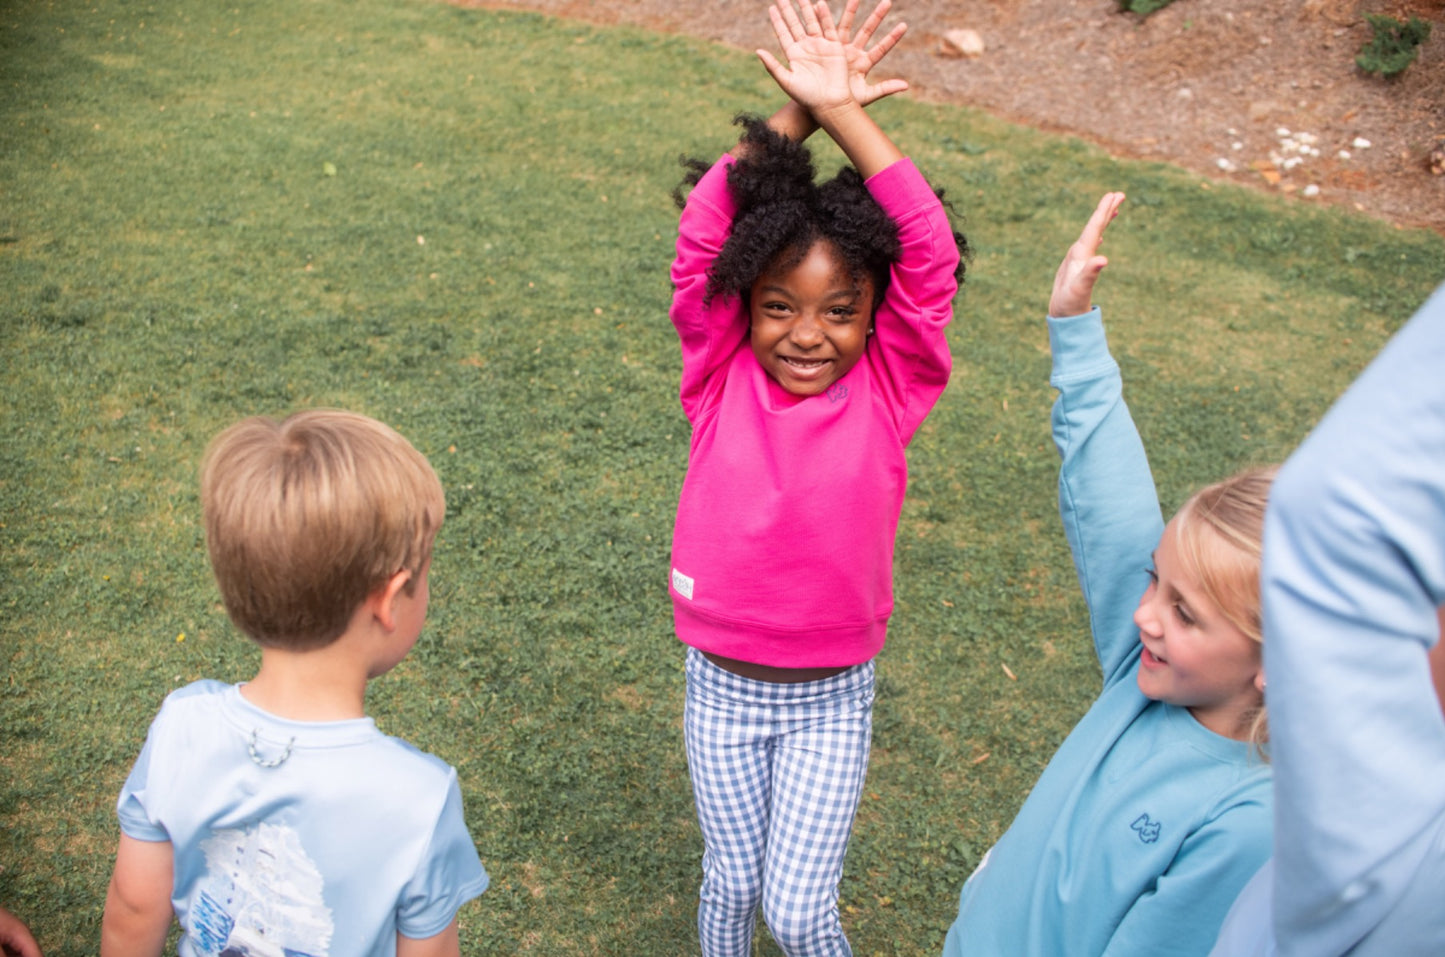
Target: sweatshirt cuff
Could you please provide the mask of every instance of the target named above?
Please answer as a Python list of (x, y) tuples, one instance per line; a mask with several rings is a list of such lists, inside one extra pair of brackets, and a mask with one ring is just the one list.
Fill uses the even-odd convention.
[(1102, 373), (1110, 373), (1118, 368), (1109, 351), (1100, 308), (1096, 305), (1087, 313), (1070, 317), (1051, 317), (1047, 319), (1051, 351), (1053, 359), (1050, 383), (1056, 386), (1062, 381), (1094, 377)]
[(904, 157), (865, 180), (865, 186), (884, 209), (894, 208), (906, 211), (918, 204), (935, 201), (936, 197), (926, 180), (910, 158)]

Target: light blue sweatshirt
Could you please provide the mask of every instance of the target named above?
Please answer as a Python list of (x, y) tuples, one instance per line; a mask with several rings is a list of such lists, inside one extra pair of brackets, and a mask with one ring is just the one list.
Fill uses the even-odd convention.
[(1273, 929), (1280, 955), (1445, 955), (1445, 720), (1429, 677), (1426, 653), (1438, 639), (1437, 606), (1445, 602), (1445, 287), (1441, 287), (1356, 381), (1287, 463), (1273, 487), (1266, 524), (1263, 577), (1265, 656), (1277, 799), (1274, 860), (1232, 911), (1215, 954), (1273, 954), (1268, 903), (1273, 889)]
[(1095, 648), (1104, 674), (1104, 690), (1049, 763), (1013, 823), (962, 889), (959, 915), (945, 942), (945, 955), (1180, 955), (1206, 953), (1232, 900), (1269, 854), (1271, 814), (1270, 770), (1243, 743), (1219, 736), (1200, 725), (1187, 710), (1146, 698), (1136, 684), (1141, 644), (1132, 615), (1148, 585), (1147, 573), (1164, 524), (1143, 446), (1123, 399), (1119, 368), (1109, 353), (1098, 308), (1083, 316), (1048, 320), (1054, 360), (1051, 382), (1060, 392), (1053, 411), (1053, 436), (1062, 458), (1059, 486), (1060, 511), (1089, 611)]

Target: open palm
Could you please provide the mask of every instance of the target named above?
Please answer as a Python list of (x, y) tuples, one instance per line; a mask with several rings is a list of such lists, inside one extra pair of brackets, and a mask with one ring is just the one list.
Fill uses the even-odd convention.
[(892, 79), (875, 84), (868, 82), (867, 75), (905, 33), (907, 25), (899, 24), (873, 46), (868, 45), (889, 8), (890, 0), (882, 0), (853, 36), (849, 37), (860, 0), (848, 0), (840, 24), (835, 24), (826, 3), (803, 3), (796, 11), (791, 0), (777, 0), (768, 12), (786, 62), (786, 66), (766, 51), (757, 51), (770, 73), (788, 95), (814, 112), (852, 101), (864, 105), (907, 88), (906, 80)]

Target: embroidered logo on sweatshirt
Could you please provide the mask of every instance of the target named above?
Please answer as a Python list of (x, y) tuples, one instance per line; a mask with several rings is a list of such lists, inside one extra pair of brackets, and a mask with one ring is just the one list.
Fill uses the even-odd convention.
[(672, 586), (674, 590), (688, 600), (693, 600), (694, 579), (682, 573), (674, 568), (671, 573)]
[(835, 383), (827, 388), (826, 393), (830, 400), (830, 403), (834, 404), (847, 398), (849, 394), (848, 386)]
[(1162, 826), (1160, 822), (1152, 822), (1147, 814), (1141, 814), (1129, 827), (1138, 833), (1140, 840), (1147, 845), (1157, 842), (1160, 836)]

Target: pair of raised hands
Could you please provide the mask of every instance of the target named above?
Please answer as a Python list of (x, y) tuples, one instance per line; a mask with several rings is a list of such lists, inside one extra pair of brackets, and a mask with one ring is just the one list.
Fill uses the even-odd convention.
[[(873, 37), (890, 9), (892, 0), (881, 0), (854, 33), (853, 29), (860, 0), (848, 0), (836, 24), (826, 1), (803, 2), (795, 9), (794, 0), (775, 0), (768, 13), (787, 65), (762, 48), (756, 53), (781, 89), (825, 126), (830, 115), (854, 106), (863, 107), (883, 97), (909, 89), (906, 80), (894, 78), (871, 84), (867, 76), (906, 33), (906, 24), (899, 23), (870, 47)], [(1116, 216), (1125, 194), (1113, 191), (1102, 197), (1077, 240), (1072, 244), (1056, 273), (1048, 309), (1049, 316), (1064, 317), (1082, 314), (1091, 308), (1093, 289), (1108, 260), (1098, 253), (1107, 224)]]
[(870, 15), (853, 31), (860, 0), (847, 0), (841, 17), (835, 24), (827, 2), (803, 2), (796, 10), (793, 0), (774, 0), (768, 14), (787, 65), (765, 49), (756, 52), (771, 76), (790, 97), (816, 117), (826, 116), (831, 111), (852, 105), (865, 106), (885, 96), (906, 90), (909, 84), (904, 79), (889, 79), (875, 84), (868, 81), (867, 76), (906, 32), (907, 24), (899, 23), (870, 47), (870, 42), (890, 9), (892, 0), (880, 0)]

